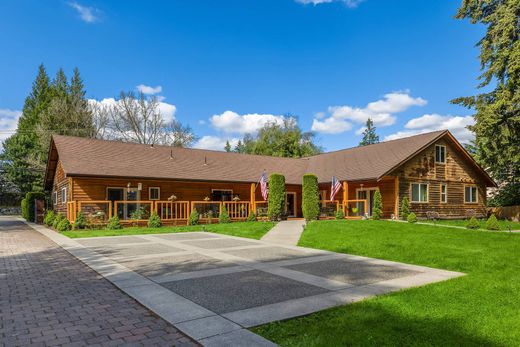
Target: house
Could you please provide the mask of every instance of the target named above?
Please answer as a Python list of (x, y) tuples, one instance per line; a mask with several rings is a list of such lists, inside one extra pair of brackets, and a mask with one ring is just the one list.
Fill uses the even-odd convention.
[[(427, 133), (366, 146), (341, 150), (303, 158), (284, 158), (195, 149), (177, 148), (64, 136), (52, 136), (44, 187), (51, 192), (53, 208), (74, 220), (79, 210), (83, 211), (88, 217), (102, 221), (117, 213), (123, 221), (145, 220), (152, 210), (156, 211), (166, 223), (186, 223), (191, 210), (196, 209), (205, 221), (217, 217), (221, 207), (226, 206), (233, 220), (245, 219), (251, 209), (261, 215), (265, 214), (267, 203), (262, 198), (258, 182), (262, 172), (284, 174), (286, 181), (286, 213), (288, 217), (301, 217), (301, 181), (304, 173), (312, 173), (318, 176), (323, 216), (333, 215), (337, 208), (342, 208), (348, 218), (358, 218), (372, 211), (375, 190), (379, 190), (382, 196), (384, 218), (398, 216), (400, 203), (405, 196), (409, 197), (411, 210), (422, 218), (430, 211), (436, 211), (443, 219), (464, 216), (470, 211), (480, 215), (485, 214), (486, 188), (495, 186), (494, 182), (448, 130)], [(334, 201), (329, 201), (331, 180), (334, 175), (342, 182), (342, 189)]]

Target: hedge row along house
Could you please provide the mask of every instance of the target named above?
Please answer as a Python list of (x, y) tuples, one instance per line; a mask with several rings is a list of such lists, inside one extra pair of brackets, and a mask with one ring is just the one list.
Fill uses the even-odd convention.
[[(178, 148), (63, 136), (52, 136), (44, 187), (51, 193), (53, 210), (65, 214), (72, 222), (81, 210), (88, 218), (101, 223), (116, 214), (125, 222), (147, 219), (152, 210), (157, 212), (165, 224), (186, 224), (191, 210), (198, 209), (202, 223), (218, 217), (221, 207), (225, 206), (233, 220), (245, 220), (251, 210), (261, 217), (267, 212), (267, 202), (263, 200), (258, 182), (263, 172), (267, 174), (279, 173), (285, 176), (286, 184), (285, 211), (288, 218), (301, 218), (302, 176), (307, 173), (317, 174), (320, 192), (322, 217), (332, 216), (338, 208), (343, 208), (346, 218), (359, 218), (367, 214), (371, 215), (374, 194), (378, 189), (382, 196), (384, 218), (398, 217), (400, 203), (406, 195), (410, 201), (410, 209), (422, 218), (430, 211), (436, 211), (442, 219), (466, 216), (470, 210), (480, 216), (486, 213), (486, 189), (497, 185), (448, 130), (428, 133), (366, 146), (336, 151), (303, 158), (284, 158), (195, 149)], [(341, 181), (342, 188), (333, 201), (329, 201), (332, 176)]]

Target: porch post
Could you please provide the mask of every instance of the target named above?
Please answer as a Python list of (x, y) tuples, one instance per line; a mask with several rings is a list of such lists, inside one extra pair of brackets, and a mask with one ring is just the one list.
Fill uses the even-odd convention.
[(255, 183), (251, 183), (250, 190), (250, 207), (251, 211), (252, 211), (256, 214), (255, 202), (255, 198), (256, 184)]
[(394, 196), (395, 200), (394, 205), (394, 215), (397, 220), (399, 216), (399, 178), (397, 175), (394, 179)]
[(347, 217), (348, 205), (347, 207), (348, 199), (348, 183), (347, 181), (343, 181), (343, 201), (342, 206), (345, 217)]

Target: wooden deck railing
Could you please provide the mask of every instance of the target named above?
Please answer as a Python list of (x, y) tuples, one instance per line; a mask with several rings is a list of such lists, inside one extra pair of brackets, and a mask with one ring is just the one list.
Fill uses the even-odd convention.
[(190, 214), (190, 201), (155, 201), (155, 207), (154, 209), (162, 220), (168, 221), (172, 221), (187, 220)]
[(339, 208), (340, 204), (338, 200), (321, 200), (320, 203), (320, 218), (335, 218), (337, 212)]
[(77, 209), (75, 213), (77, 215), (81, 211), (89, 222), (96, 224), (105, 222), (112, 217), (112, 206), (111, 201), (107, 200), (93, 200), (91, 201), (77, 201)]
[(250, 202), (234, 201), (225, 201), (227, 202), (223, 202), (223, 206), (225, 206), (231, 219), (234, 220), (246, 220), (249, 214), (250, 208)]
[(120, 219), (126, 221), (143, 221), (148, 220), (150, 216), (154, 210), (154, 201), (114, 201), (114, 213), (117, 213)]
[(348, 200), (343, 202), (343, 209), (345, 216), (345, 218), (350, 219), (360, 219), (364, 216), (367, 211), (367, 200), (365, 199), (356, 199), (352, 200)]
[(268, 217), (268, 202), (266, 201), (259, 201), (255, 202), (255, 213), (258, 219), (264, 219)]
[(191, 211), (196, 210), (199, 215), (199, 219), (207, 221), (218, 218), (221, 210), (222, 202), (220, 201), (191, 201)]

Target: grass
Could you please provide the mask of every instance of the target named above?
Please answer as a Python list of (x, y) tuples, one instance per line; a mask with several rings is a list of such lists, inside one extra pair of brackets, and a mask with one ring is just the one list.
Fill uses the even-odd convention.
[(382, 221), (318, 221), (309, 224), (300, 240), (302, 246), (385, 259), (463, 272), (468, 275), (459, 278), (382, 296), (316, 313), (308, 316), (257, 327), (253, 331), (283, 346), (389, 346), (393, 345), (410, 346), (507, 346), (520, 345), (520, 260), (520, 234), (496, 233)]
[[(515, 222), (504, 220), (498, 220), (500, 230), (509, 230), (509, 226), (510, 226), (512, 230), (520, 230), (520, 222)], [(459, 219), (457, 220), (439, 220), (435, 221), (435, 224), (440, 224), (453, 226), (457, 226), (466, 227), (466, 225), (468, 221), (467, 219)], [(480, 228), (485, 230), (486, 219), (479, 219), (480, 227)], [(429, 221), (429, 223), (434, 223), (430, 221)]]
[(259, 239), (274, 226), (274, 222), (262, 222), (237, 222), (226, 224), (211, 224), (191, 226), (173, 226), (157, 228), (139, 227), (130, 227), (118, 230), (113, 230), (99, 229), (93, 230), (87, 229), (62, 232), (62, 234), (71, 238), (97, 237), (108, 236), (119, 236), (128, 235), (149, 234), (172, 233), (200, 231), (205, 230), (210, 232), (255, 239)]

